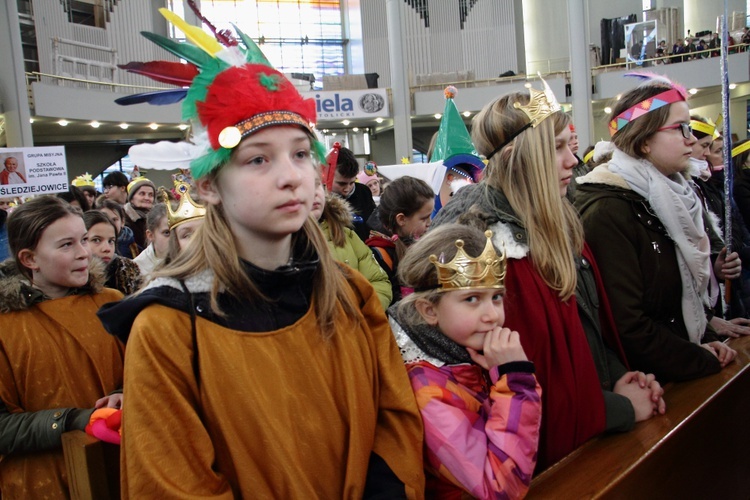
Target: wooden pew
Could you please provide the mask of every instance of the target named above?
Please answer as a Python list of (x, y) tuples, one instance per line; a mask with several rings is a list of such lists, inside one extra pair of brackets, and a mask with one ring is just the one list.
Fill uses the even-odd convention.
[(120, 498), (119, 446), (101, 441), (81, 431), (73, 431), (62, 434), (63, 449), (71, 498), (75, 500), (107, 500)]
[(730, 340), (728, 344), (738, 352), (736, 360), (717, 374), (694, 381), (670, 384), (665, 387), (666, 414), (637, 424), (634, 430), (628, 433), (605, 436), (591, 440), (534, 479), (527, 499), (555, 498), (648, 499), (655, 498), (750, 499), (750, 337)]

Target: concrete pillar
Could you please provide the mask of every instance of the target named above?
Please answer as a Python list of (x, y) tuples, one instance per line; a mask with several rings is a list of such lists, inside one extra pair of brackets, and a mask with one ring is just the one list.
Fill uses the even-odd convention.
[(395, 150), (396, 158), (407, 157), (411, 162), (412, 154), (411, 106), (406, 50), (401, 21), (401, 8), (404, 3), (403, 0), (387, 0), (386, 9), (387, 9), (388, 39), (390, 58), (391, 86), (393, 106), (393, 114), (395, 141)]
[(8, 147), (30, 147), (34, 146), (30, 120), (31, 116), (26, 86), (23, 55), (17, 5), (15, 1), (0, 2), (0, 69), (0, 103), (5, 120), (5, 132)]
[(587, 39), (586, 12), (584, 0), (568, 0), (569, 53), (576, 56), (570, 57), (571, 85), (572, 94), (571, 101), (573, 108), (573, 122), (576, 127), (579, 138), (581, 144), (592, 144), (592, 121), (591, 88), (592, 84), (589, 51), (589, 44)]

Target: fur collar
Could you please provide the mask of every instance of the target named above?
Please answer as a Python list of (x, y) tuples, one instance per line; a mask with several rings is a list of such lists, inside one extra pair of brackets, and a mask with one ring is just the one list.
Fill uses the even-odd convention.
[(324, 220), (328, 222), (329, 225), (341, 225), (349, 228), (353, 227), (353, 213), (351, 205), (343, 199), (338, 196), (330, 194), (326, 196), (324, 214)]
[(630, 191), (631, 189), (623, 177), (608, 170), (608, 164), (603, 164), (596, 167), (585, 176), (577, 178), (576, 181), (579, 184), (601, 184), (621, 188)]
[[(191, 293), (207, 293), (211, 291), (215, 278), (213, 271), (208, 268), (184, 280), (185, 286)], [(149, 282), (139, 293), (147, 290), (166, 286), (171, 287), (182, 293), (183, 289), (180, 283), (176, 278), (168, 277), (159, 277)]]
[[(0, 264), (0, 313), (4, 313), (27, 310), (35, 304), (50, 299), (39, 290), (33, 287), (27, 278), (19, 272), (13, 260), (9, 259)], [(87, 284), (80, 288), (72, 290), (70, 294), (95, 294), (102, 291), (106, 279), (105, 264), (98, 259), (91, 259), (89, 266), (89, 279)]]

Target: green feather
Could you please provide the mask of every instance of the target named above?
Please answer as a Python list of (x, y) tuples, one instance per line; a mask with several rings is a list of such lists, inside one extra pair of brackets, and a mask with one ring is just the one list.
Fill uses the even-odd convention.
[(214, 170), (218, 169), (229, 161), (233, 150), (220, 147), (218, 150), (210, 150), (210, 152), (192, 161), (190, 165), (192, 177), (195, 179), (199, 179), (207, 175)]
[(188, 90), (186, 97), (182, 105), (182, 120), (198, 119), (198, 115), (196, 103), (205, 101), (208, 89), (219, 73), (231, 67), (219, 59), (213, 59), (194, 79)]
[(232, 25), (246, 47), (246, 60), (251, 63), (262, 64), (273, 67), (260, 49), (251, 38), (239, 29), (236, 25), (232, 24)]
[(144, 37), (173, 54), (194, 64), (202, 69), (216, 59), (201, 49), (191, 44), (175, 41), (169, 38), (150, 32), (142, 31), (141, 33)]
[(321, 164), (325, 165), (327, 161), (327, 154), (325, 146), (321, 141), (316, 139), (312, 141), (312, 148), (315, 156), (320, 163)]

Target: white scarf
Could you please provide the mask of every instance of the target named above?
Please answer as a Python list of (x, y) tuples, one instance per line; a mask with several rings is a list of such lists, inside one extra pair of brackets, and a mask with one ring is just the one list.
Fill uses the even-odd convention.
[(701, 201), (686, 180), (679, 173), (668, 177), (662, 174), (648, 161), (633, 158), (616, 148), (608, 167), (610, 171), (619, 175), (626, 181), (632, 190), (646, 199), (665, 228), (669, 236), (675, 243), (676, 255), (682, 283), (682, 305), (683, 319), (691, 341), (699, 345), (706, 327), (707, 320), (703, 306), (709, 304), (707, 289), (711, 278), (710, 243), (704, 228)]

